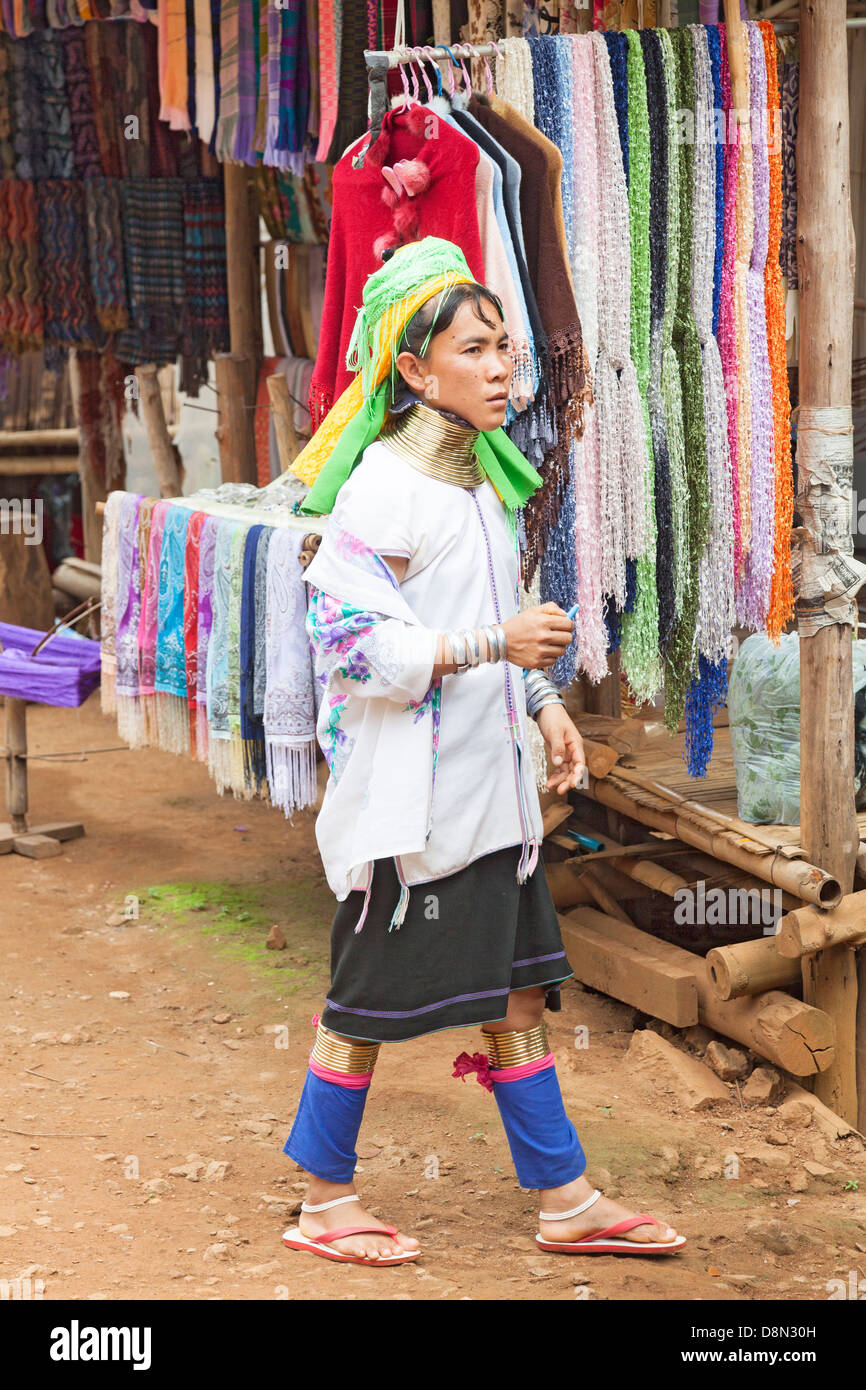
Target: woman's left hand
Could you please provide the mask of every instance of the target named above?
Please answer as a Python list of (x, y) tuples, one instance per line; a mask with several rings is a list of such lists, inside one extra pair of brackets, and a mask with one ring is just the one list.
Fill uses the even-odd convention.
[(563, 706), (555, 703), (543, 707), (539, 712), (537, 722), (556, 770), (546, 781), (547, 790), (555, 790), (562, 796), (570, 788), (576, 788), (584, 781), (586, 770), (585, 750), (580, 734)]

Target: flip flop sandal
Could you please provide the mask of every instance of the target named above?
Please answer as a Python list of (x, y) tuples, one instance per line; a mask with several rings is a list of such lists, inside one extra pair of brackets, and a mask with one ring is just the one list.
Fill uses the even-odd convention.
[[(390, 1226), (370, 1227), (361, 1225), (341, 1228), (322, 1234), (314, 1239), (306, 1237), (298, 1227), (287, 1230), (282, 1237), (283, 1243), (289, 1248), (313, 1253), (336, 1262), (350, 1263), (371, 1266), (395, 1266), (414, 1260), (421, 1254), (420, 1250), (405, 1252), (401, 1255), (385, 1256), (360, 1256), (339, 1252), (328, 1248), (329, 1244), (337, 1240), (364, 1233), (378, 1233), (385, 1234), (394, 1239), (398, 1233), (396, 1228)], [(353, 1194), (318, 1205), (302, 1204), (301, 1210), (314, 1213), (348, 1202), (360, 1201), (360, 1197)]]
[[(540, 1249), (555, 1253), (584, 1254), (668, 1255), (677, 1252), (686, 1244), (686, 1237), (680, 1235), (670, 1242), (640, 1242), (617, 1238), (629, 1230), (644, 1224), (660, 1224), (651, 1215), (639, 1214), (574, 1241), (560, 1242), (547, 1240), (536, 1234), (536, 1241)], [(602, 1194), (596, 1189), (587, 1201), (566, 1213), (540, 1213), (540, 1219), (548, 1221), (564, 1220), (577, 1215), (588, 1209)]]

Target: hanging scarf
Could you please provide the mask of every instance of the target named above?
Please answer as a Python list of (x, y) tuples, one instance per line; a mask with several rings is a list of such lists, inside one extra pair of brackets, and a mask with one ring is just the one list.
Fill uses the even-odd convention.
[[(0, 251), (0, 294), (6, 303), (0, 302), (0, 335), (5, 346), (17, 355), (41, 346), (44, 338), (44, 314), (48, 311), (50, 322), (54, 325), (54, 298), (47, 304), (40, 276), (40, 263), (43, 252), (39, 222), (40, 186), (25, 179), (0, 180), (0, 218), (6, 234), (0, 240), (6, 244)], [(48, 280), (49, 290), (54, 283), (53, 277)]]
[(264, 737), (263, 725), (267, 679), (267, 571), (269, 546), (276, 529), (268, 525), (260, 536), (256, 552), (256, 564), (254, 580), (255, 629), (252, 709), (254, 720), (261, 726)]
[[(699, 566), (707, 541), (708, 513), (706, 440), (701, 347), (691, 308), (694, 195), (694, 144), (687, 142), (680, 145), (679, 189), (680, 193), (679, 270), (673, 339), (681, 369), (689, 525), (688, 580), (682, 614), (676, 624), (667, 655), (665, 686), (665, 720), (670, 730), (675, 729), (683, 715), (687, 690), (698, 663), (695, 635), (698, 608)], [(694, 130), (695, 92), (692, 38), (688, 30), (680, 29), (670, 34), (675, 56), (677, 104), (680, 111), (690, 111)]]
[(249, 523), (237, 525), (232, 539), (229, 574), (227, 692), (229, 735), (230, 783), (233, 796), (248, 800), (252, 792), (245, 779), (240, 714), (240, 639), (244, 557), (249, 530)]
[(154, 703), (158, 622), (159, 584), (162, 538), (166, 515), (171, 505), (169, 501), (161, 499), (154, 504), (150, 521), (138, 637), (139, 659), (139, 695), (142, 705), (142, 739), (147, 744), (154, 747), (158, 742)]
[(772, 134), (769, 152), (769, 190), (768, 245), (765, 274), (765, 304), (771, 384), (773, 425), (773, 454), (775, 461), (775, 522), (773, 544), (773, 566), (767, 618), (767, 632), (775, 642), (794, 612), (790, 536), (793, 519), (793, 490), (790, 433), (790, 402), (787, 373), (785, 333), (785, 299), (780, 262), (783, 199), (782, 178), (783, 151), (779, 146), (780, 127), (779, 94), (775, 34), (769, 21), (760, 21), (758, 25), (764, 44), (767, 80), (767, 128)]
[(265, 627), (265, 612), (256, 612), (256, 578), (258, 550), (263, 534), (270, 528), (257, 524), (249, 527), (243, 558), (240, 631), (240, 717), (245, 781), (257, 794), (261, 793), (266, 774), (264, 733), (263, 722), (255, 716), (255, 662), (257, 629)]
[(626, 557), (639, 555), (645, 548), (646, 509), (643, 489), (646, 470), (634, 468), (634, 461), (645, 456), (645, 428), (635, 365), (630, 352), (630, 305), (631, 259), (628, 218), (628, 197), (617, 123), (608, 47), (600, 33), (591, 35), (595, 68), (595, 111), (598, 136), (599, 232), (598, 330), (599, 350), (594, 377), (594, 390), (598, 421), (602, 554), (601, 587), (622, 609), (626, 603)]
[(694, 178), (691, 305), (701, 346), (702, 356), (709, 518), (708, 544), (700, 560), (696, 633), (699, 662), (686, 699), (685, 712), (687, 734), (683, 754), (691, 776), (705, 776), (713, 745), (713, 713), (724, 701), (727, 688), (727, 641), (734, 618), (732, 499), (722, 364), (713, 331), (717, 220), (714, 91), (707, 31), (699, 26), (689, 26), (693, 39), (695, 98)]
[(534, 89), (532, 59), (528, 41), (522, 37), (509, 36), (498, 43), (495, 64), (495, 87), (498, 95), (517, 109), (524, 118), (530, 122), (534, 121)]
[(113, 333), (127, 326), (129, 319), (126, 291), (120, 187), (118, 180), (100, 177), (84, 183), (87, 218), (87, 237), (91, 282), (98, 320), (107, 333)]
[(257, 5), (251, 0), (240, 0), (238, 8), (237, 39), (237, 120), (235, 127), (233, 150), (229, 151), (234, 160), (249, 164), (257, 163), (253, 149), (257, 104), (257, 72), (255, 54), (257, 39), (256, 19)]
[(769, 230), (769, 157), (766, 122), (767, 110), (767, 82), (763, 39), (760, 31), (752, 21), (744, 27), (749, 49), (753, 215), (753, 241), (746, 281), (746, 301), (749, 338), (752, 454), (750, 476), (750, 545), (745, 567), (740, 603), (741, 621), (753, 628), (764, 628), (768, 611), (775, 525), (772, 390), (768, 355), (765, 298), (765, 277)]
[(307, 614), (307, 589), (298, 558), (304, 533), (293, 528), (276, 528), (271, 535), (267, 553), (266, 590), (266, 682), (263, 719), (266, 744), (267, 772), (271, 801), (282, 808), (286, 817), (292, 819), (294, 811), (315, 804), (317, 793), (316, 762), (316, 709), (314, 700), (312, 655), (305, 625)]
[[(302, 515), (330, 513), (339, 487), (351, 473), (367, 445), (378, 437), (396, 381), (395, 352), (405, 325), (423, 303), (450, 285), (474, 281), (460, 248), (439, 238), (427, 237), (397, 249), (388, 261), (365, 281), (362, 304), (351, 337), (345, 365), (358, 373), (293, 463), (290, 471), (311, 487), (299, 510)], [(479, 433), (475, 451), (505, 506), (513, 532), (516, 525), (516, 512), (542, 480), (501, 429)], [(280, 478), (265, 489), (265, 494), (281, 495)]]
[(121, 177), (125, 172), (121, 155), (120, 145), (124, 140), (123, 132), (125, 111), (121, 109), (119, 75), (122, 70), (121, 53), (122, 27), (93, 22), (84, 27), (85, 49), (90, 76), (94, 119), (100, 152), (101, 172), (107, 177)]
[(159, 0), (158, 6), (159, 76), (161, 100), (159, 115), (161, 121), (166, 121), (172, 130), (189, 130), (188, 98), (186, 12), (185, 0)]
[(159, 746), (166, 751), (183, 754), (188, 751), (189, 725), (186, 701), (187, 693), (185, 668), (184, 609), (185, 543), (191, 512), (183, 504), (171, 506), (166, 514), (160, 557), (154, 685)]
[(310, 78), (308, 57), (306, 5), (299, 0), (291, 0), (280, 13), (278, 115), (278, 126), (275, 144), (278, 151), (302, 152), (305, 144), (310, 97)]
[(709, 516), (708, 545), (700, 561), (699, 598), (696, 638), (699, 651), (714, 665), (726, 659), (728, 635), (734, 622), (732, 501), (723, 375), (718, 346), (712, 330), (716, 254), (715, 133), (713, 110), (713, 84), (706, 28), (691, 25), (695, 71), (694, 212), (692, 247), (692, 282), (691, 305), (702, 353)]
[(726, 139), (724, 147), (724, 200), (723, 249), (719, 311), (718, 339), (724, 379), (726, 397), (734, 530), (734, 566), (735, 582), (742, 566), (743, 546), (741, 521), (739, 471), (739, 442), (737, 370), (737, 326), (734, 311), (734, 274), (736, 255), (736, 209), (741, 131), (738, 124), (731, 130), (732, 95), (724, 27), (720, 25), (720, 60), (725, 132), (734, 139)]
[[(342, 22), (339, 42), (340, 56), (337, 115), (330, 147), (325, 158), (326, 162), (334, 164), (339, 160), (344, 151), (367, 127), (368, 88), (364, 50), (366, 46), (366, 22), (362, 6), (357, 3), (347, 3), (341, 4)], [(298, 173), (302, 172), (303, 161), (292, 166)]]
[(186, 690), (189, 722), (189, 745), (191, 752), (197, 748), (197, 708), (199, 593), (199, 577), (202, 529), (206, 520), (206, 514), (196, 510), (191, 515), (187, 529), (184, 560), (183, 611), (183, 634)]
[[(570, 44), (573, 65), (572, 110), (575, 207), (574, 212), (573, 271), (577, 305), (589, 360), (595, 370), (598, 351), (598, 246), (600, 211), (598, 184), (594, 58), (589, 36), (578, 36)], [(590, 407), (583, 439), (576, 445), (577, 455), (573, 472), (575, 483), (575, 533), (578, 595), (580, 606), (576, 621), (577, 648), (582, 671), (595, 683), (607, 675), (606, 634), (602, 617), (601, 560), (601, 519), (599, 507), (599, 446), (597, 405)]]
[(198, 616), (196, 663), (196, 756), (199, 761), (208, 762), (209, 734), (207, 718), (207, 667), (213, 615), (212, 609), (214, 576), (215, 546), (220, 522), (216, 516), (208, 515), (203, 523), (199, 543), (198, 598), (197, 612)]
[(662, 654), (666, 651), (675, 617), (674, 568), (674, 538), (669, 447), (662, 390), (663, 327), (667, 294), (667, 264), (670, 248), (667, 236), (669, 209), (669, 188), (667, 115), (667, 97), (660, 34), (643, 29), (640, 34), (644, 58), (649, 129), (652, 196), (650, 202), (650, 374), (647, 391), (655, 466), (656, 583), (659, 629), (659, 647)]
[(316, 161), (324, 161), (332, 143), (338, 111), (338, 99), (340, 64), (340, 48), (335, 13), (341, 6), (343, 0), (318, 0), (318, 42), (320, 73), (319, 87), (321, 108), (318, 143), (315, 154)]
[(624, 615), (622, 626), (622, 666), (637, 704), (651, 700), (660, 685), (658, 597), (656, 583), (656, 531), (654, 462), (651, 425), (647, 395), (651, 370), (650, 343), (650, 229), (649, 218), (651, 175), (650, 146), (646, 83), (642, 44), (637, 30), (626, 31), (627, 45), (629, 176), (628, 196), (631, 257), (631, 355), (635, 364), (644, 427), (640, 450), (631, 462), (632, 469), (643, 471), (644, 545), (637, 558), (635, 607)]
[(203, 378), (207, 379), (207, 360), (230, 349), (228, 297), (226, 270), (226, 245), (223, 182), (220, 177), (183, 180), (183, 249), (184, 303), (180, 347), (184, 356), (205, 359)]
[(234, 156), (235, 143), (239, 116), (239, 46), (240, 0), (222, 0), (219, 9), (219, 102), (213, 152), (221, 162), (231, 161)]
[(141, 586), (139, 548), (139, 512), (143, 499), (141, 494), (119, 493), (121, 499), (117, 525), (117, 565), (115, 659), (116, 674), (115, 681), (117, 723), (120, 736), (132, 746), (138, 746), (138, 634), (141, 600)]
[(206, 684), (206, 702), (208, 729), (208, 766), (220, 794), (231, 786), (231, 754), (229, 712), (229, 614), (231, 599), (231, 573), (232, 553), (235, 534), (247, 530), (243, 524), (219, 517), (213, 563), (212, 624), (207, 651)]
[(87, 224), (84, 186), (75, 180), (45, 180), (36, 185), (39, 231), (39, 246), (43, 304), (45, 317), (44, 334), (46, 340), (60, 345), (99, 349), (104, 345), (104, 333), (97, 320), (87, 253)]
[(208, 145), (214, 130), (215, 118), (214, 58), (211, 11), (211, 0), (194, 0), (195, 83), (194, 88), (197, 133), (204, 144)]
[(116, 708), (115, 684), (117, 664), (116, 655), (118, 571), (118, 529), (124, 493), (117, 491), (110, 493), (106, 499), (103, 524), (101, 560), (101, 587), (100, 638), (101, 672), (100, 697), (102, 713), (114, 715)]
[[(748, 272), (752, 254), (754, 235), (754, 159), (750, 139), (740, 137), (736, 197), (736, 250), (734, 266), (733, 297), (737, 352), (736, 387), (737, 391), (738, 465), (741, 540), (744, 562), (751, 545), (751, 470), (752, 448), (751, 347), (748, 312)], [(743, 571), (737, 575), (737, 593), (738, 619), (741, 614)], [(747, 78), (751, 87), (749, 43), (744, 42), (743, 49)]]
[(178, 178), (124, 180), (120, 187), (131, 326), (118, 337), (117, 353), (125, 360), (134, 362), (153, 361), (162, 364), (177, 357), (179, 336), (183, 322), (186, 291), (184, 253), (184, 181)]
[[(142, 31), (153, 27), (136, 23), (126, 23), (119, 26), (121, 41), (125, 40), (121, 52), (123, 67), (122, 79), (123, 105), (123, 133), (135, 134), (137, 138), (123, 138), (121, 142), (123, 177), (146, 178), (151, 176), (151, 152), (149, 91), (147, 65), (147, 35)], [(157, 125), (162, 132), (166, 128), (157, 121)]]

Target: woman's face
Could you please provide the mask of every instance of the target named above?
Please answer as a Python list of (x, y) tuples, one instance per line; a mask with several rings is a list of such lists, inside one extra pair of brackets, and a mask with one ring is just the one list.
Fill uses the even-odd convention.
[(513, 367), (505, 328), (494, 307), (486, 302), (483, 310), (492, 323), (488, 324), (477, 317), (472, 301), (464, 301), (457, 310), (450, 325), (432, 338), (425, 360), (409, 352), (401, 352), (396, 359), (397, 367), (413, 391), (435, 408), (451, 411), (459, 415), (480, 431), (492, 431), (504, 423)]

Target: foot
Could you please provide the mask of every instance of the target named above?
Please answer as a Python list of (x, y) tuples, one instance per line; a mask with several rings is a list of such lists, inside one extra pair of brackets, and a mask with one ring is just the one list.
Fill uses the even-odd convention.
[[(321, 1212), (301, 1212), (298, 1225), (302, 1234), (309, 1239), (315, 1239), (329, 1231), (349, 1226), (380, 1226), (385, 1223), (370, 1212), (358, 1201), (337, 1206)], [(400, 1232), (393, 1238), (384, 1232), (380, 1235), (372, 1233), (360, 1234), (329, 1242), (329, 1247), (340, 1253), (370, 1258), (381, 1257), (392, 1257), (418, 1250), (419, 1241)], [(312, 1184), (305, 1200), (312, 1206), (354, 1192), (353, 1186), (326, 1184), (314, 1188)]]
[[(584, 1212), (567, 1220), (539, 1221), (539, 1233), (543, 1240), (567, 1242), (576, 1241), (634, 1216), (638, 1213), (602, 1195)], [(547, 1212), (569, 1211), (590, 1197), (594, 1189), (585, 1177), (581, 1178), (561, 1188), (543, 1191), (540, 1195), (542, 1209)], [(677, 1233), (673, 1228), (661, 1222), (640, 1224), (616, 1238), (639, 1243), (670, 1243), (676, 1239)]]

